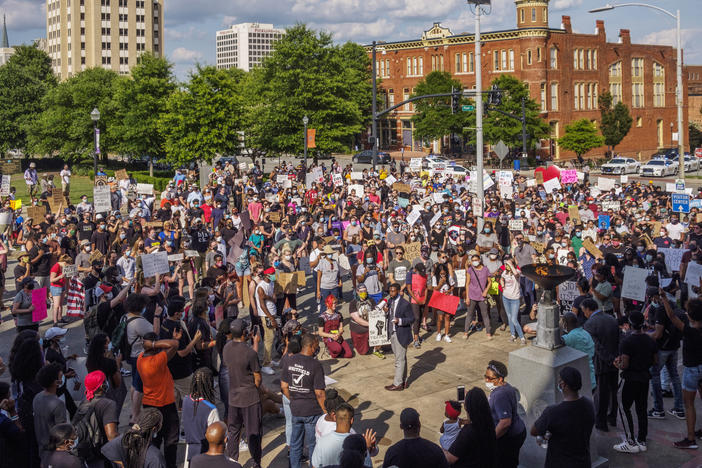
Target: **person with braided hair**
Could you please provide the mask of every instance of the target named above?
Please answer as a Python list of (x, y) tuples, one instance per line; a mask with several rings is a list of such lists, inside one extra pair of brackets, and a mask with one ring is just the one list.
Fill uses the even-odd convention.
[(141, 411), (136, 423), (123, 435), (117, 437), (103, 446), (101, 452), (113, 465), (120, 464), (125, 468), (166, 468), (166, 462), (160, 450), (151, 443), (155, 435), (160, 431), (163, 421), (163, 416), (157, 408), (145, 408)]
[(193, 372), (190, 395), (183, 397), (182, 420), (187, 445), (185, 458), (187, 464), (194, 456), (209, 450), (205, 435), (208, 427), (215, 422), (220, 420), (218, 411), (215, 404), (214, 378), (211, 369), (202, 367)]

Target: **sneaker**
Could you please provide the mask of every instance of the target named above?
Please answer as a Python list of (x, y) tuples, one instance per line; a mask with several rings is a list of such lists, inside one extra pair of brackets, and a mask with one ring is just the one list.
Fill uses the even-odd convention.
[(249, 449), (248, 445), (245, 441), (241, 440), (239, 446), (239, 451), (241, 452), (250, 450)]
[(613, 450), (623, 453), (639, 453), (640, 449), (638, 445), (634, 442), (630, 442), (626, 440), (620, 443), (613, 446)]
[(518, 338), (514, 335), (511, 335), (510, 341), (513, 342), (515, 342), (517, 339)]
[(652, 409), (648, 411), (648, 418), (653, 419), (664, 419), (666, 414), (662, 411), (657, 411), (653, 409)]
[(521, 340), (520, 339), (522, 345), (526, 345), (527, 343), (526, 338), (522, 337)]
[(668, 411), (668, 413), (672, 415), (681, 420), (686, 420), (685, 413), (683, 410), (680, 410), (673, 409)]
[(374, 355), (379, 358), (381, 359), (385, 359), (386, 358), (384, 354), (380, 351), (374, 351), (373, 354)]
[(686, 438), (679, 441), (674, 442), (674, 447), (682, 449), (697, 449), (698, 447), (696, 441), (692, 441)]
[(442, 340), (442, 336), (439, 332), (436, 337), (436, 341), (439, 342)]
[(447, 335), (446, 334), (443, 338), (446, 343), (450, 343), (452, 342), (451, 338)]
[(419, 340), (415, 340), (413, 343), (414, 348), (417, 349), (421, 348), (421, 344)]
[(639, 452), (646, 452), (647, 450), (647, 443), (645, 442), (638, 441), (636, 442), (639, 448)]
[(272, 368), (268, 366), (265, 366), (261, 368), (261, 372), (267, 375), (274, 375), (275, 373), (275, 372)]
[(121, 375), (125, 377), (131, 376), (131, 371), (127, 369), (120, 369)]
[(271, 366), (274, 367), (279, 367), (279, 361), (272, 360), (271, 362)]

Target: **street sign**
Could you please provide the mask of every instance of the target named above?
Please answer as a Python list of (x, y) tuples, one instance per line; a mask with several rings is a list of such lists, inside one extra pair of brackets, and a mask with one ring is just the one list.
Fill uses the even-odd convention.
[(504, 143), (501, 139), (495, 147), (494, 150), (501, 162), (504, 158), (505, 158), (509, 151), (509, 149), (505, 143)]
[(475, 106), (473, 105), (463, 105), (462, 107), (462, 111), (465, 112), (471, 112), (475, 110)]
[(686, 194), (673, 193), (672, 195), (671, 193), (672, 209), (673, 212), (684, 213), (689, 213), (690, 209), (690, 196)]
[(675, 183), (676, 185), (676, 191), (685, 191), (685, 181), (682, 179), (676, 179)]

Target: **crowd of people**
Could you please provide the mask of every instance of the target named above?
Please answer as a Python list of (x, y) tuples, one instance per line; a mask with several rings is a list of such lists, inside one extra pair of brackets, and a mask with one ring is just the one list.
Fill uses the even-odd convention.
[[(19, 260), (14, 268), (15, 296), (5, 318), (13, 320), (17, 331), (7, 362), (12, 385), (0, 384), (0, 467), (175, 467), (179, 465), (234, 467), (245, 450), (257, 465), (262, 461), (263, 415), (285, 419), (285, 443), (290, 467), (372, 466), (379, 436), (369, 429), (357, 435), (353, 428), (355, 409), (325, 382), (324, 358), (357, 359), (359, 355), (394, 356), (394, 378), (385, 391), (403, 391), (410, 385), (407, 352), (427, 345), (426, 340), (448, 343), (484, 332), (487, 340), (502, 339), (524, 345), (535, 332), (541, 291), (521, 270), (532, 263), (571, 266), (576, 275), (556, 293), (565, 344), (587, 353), (591, 371), (584, 375), (570, 367), (560, 369), (558, 383), (564, 401), (547, 409), (530, 429), (520, 415), (516, 389), (507, 382), (507, 365), (495, 360), (486, 364), (485, 388), (470, 388), (464, 397), (446, 402), (444, 422), (436, 442), (420, 438), (420, 408), (405, 408), (399, 418), (404, 437), (385, 452), (383, 467), (480, 466), (516, 467), (528, 433), (547, 446), (546, 465), (590, 466), (589, 441), (592, 430), (624, 429), (627, 438), (613, 448), (624, 453), (647, 451), (648, 419), (686, 419), (686, 436), (674, 446), (694, 450), (702, 431), (695, 429), (695, 393), (702, 388), (702, 282), (688, 274), (702, 263), (702, 193), (692, 200), (690, 213), (673, 213), (670, 194), (650, 183), (632, 182), (605, 188), (587, 181), (564, 183), (547, 192), (543, 182), (505, 170), (494, 173), (481, 206), (469, 181), (403, 164), (361, 171), (334, 161), (307, 169), (286, 163), (264, 174), (259, 165), (216, 164), (202, 185), (197, 171), (179, 169), (160, 195), (126, 177), (115, 179), (100, 171), (101, 183), (110, 186), (109, 209), (100, 212), (85, 193), (77, 205), (70, 203), (70, 168), (62, 169), (60, 189), (46, 176), (40, 182), (33, 163), (24, 175), (33, 207), (46, 207), (42, 218), (16, 207), (13, 188), (0, 209), (0, 262), (4, 274), (10, 256)], [(645, 300), (622, 296), (627, 266), (647, 270)], [(85, 347), (71, 354), (64, 343), (69, 325), (82, 319)], [(281, 386), (264, 385), (263, 375), (278, 375)], [(119, 431), (124, 404), (128, 404), (126, 430)], [(579, 393), (585, 384), (593, 391), (594, 403)], [(37, 289), (40, 305), (46, 300), (46, 317), (37, 314)], [(309, 291), (315, 298), (303, 303), (299, 296)], [(678, 371), (678, 350), (682, 347), (682, 376)], [(666, 414), (664, 398), (675, 397)], [(39, 324), (51, 326), (40, 334)]]

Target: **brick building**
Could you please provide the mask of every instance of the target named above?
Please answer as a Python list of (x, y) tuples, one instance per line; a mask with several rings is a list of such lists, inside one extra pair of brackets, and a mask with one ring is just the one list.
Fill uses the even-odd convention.
[[(596, 122), (600, 119), (597, 96), (606, 90), (629, 107), (634, 121), (629, 134), (616, 148), (617, 153), (645, 160), (659, 148), (677, 145), (672, 138), (678, 127), (675, 100), (676, 78), (676, 50), (668, 46), (632, 44), (628, 28), (620, 30), (616, 41), (607, 40), (604, 21), (597, 20), (595, 34), (573, 33), (569, 16), (563, 16), (560, 28), (549, 28), (548, 8), (549, 0), (516, 0), (516, 29), (481, 33), (482, 47), (482, 80), (484, 90), (500, 74), (508, 73), (527, 83), (532, 97), (541, 105), (543, 119), (549, 123), (552, 138), (563, 136), (566, 124), (584, 117)], [(433, 70), (448, 71), (468, 89), (475, 87), (474, 50), (474, 33), (454, 34), (436, 22), (418, 40), (378, 43), (376, 57), (377, 75), (382, 81), (379, 91), (379, 100), (391, 106), (408, 98), (417, 83)], [(401, 108), (379, 123), (380, 147), (385, 148), (401, 148), (418, 150), (431, 144), (414, 139), (411, 117), (413, 113), (411, 104)], [(553, 139), (541, 141), (541, 153), (556, 159), (569, 159), (576, 155), (560, 149)], [(602, 157), (607, 148), (603, 146), (588, 153), (588, 157)], [(687, 110), (683, 126), (687, 129)], [(683, 90), (687, 89), (685, 75)]]
[(687, 102), (688, 110), (688, 118), (690, 123), (694, 123), (698, 128), (702, 129), (702, 66), (698, 65), (689, 65), (684, 67), (683, 74), (687, 81), (687, 86), (688, 98)]

